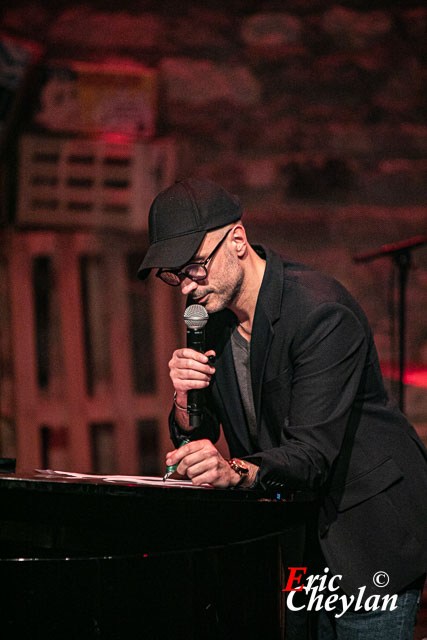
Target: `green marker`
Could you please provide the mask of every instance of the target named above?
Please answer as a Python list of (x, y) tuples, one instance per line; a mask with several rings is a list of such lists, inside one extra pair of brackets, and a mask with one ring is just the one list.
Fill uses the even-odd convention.
[[(163, 481), (166, 481), (176, 470), (178, 465), (176, 464), (177, 465), (167, 466), (166, 471), (166, 473), (163, 478)], [(179, 446), (180, 447), (191, 442), (187, 439), (183, 439)]]

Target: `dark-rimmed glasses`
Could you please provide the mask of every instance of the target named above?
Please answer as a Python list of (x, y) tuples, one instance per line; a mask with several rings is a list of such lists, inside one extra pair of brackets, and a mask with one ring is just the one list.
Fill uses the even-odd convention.
[(159, 269), (156, 274), (162, 281), (171, 286), (179, 286), (184, 279), (188, 278), (194, 281), (200, 281), (205, 279), (208, 274), (207, 265), (212, 259), (214, 255), (219, 249), (232, 229), (229, 229), (220, 241), (214, 248), (207, 258), (202, 262), (190, 262), (178, 269)]

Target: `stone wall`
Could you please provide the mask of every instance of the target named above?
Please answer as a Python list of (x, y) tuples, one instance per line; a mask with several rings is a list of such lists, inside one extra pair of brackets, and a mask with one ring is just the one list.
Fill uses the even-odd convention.
[[(160, 90), (157, 129), (160, 135), (173, 135), (177, 142), (179, 176), (197, 175), (217, 180), (242, 198), (251, 237), (336, 276), (357, 296), (372, 322), (382, 361), (392, 360), (389, 333), (391, 263), (387, 258), (363, 265), (353, 264), (352, 255), (427, 232), (427, 77), (425, 61), (427, 50), (427, 8), (421, 3), (350, 3), (336, 4), (324, 1), (295, 0), (288, 2), (179, 3), (163, 2), (122, 3), (120, 11), (111, 9), (112, 3), (89, 3), (66, 9), (64, 3), (22, 3), (17, 7), (6, 2), (1, 25), (10, 31), (38, 40), (46, 46), (46, 57), (69, 57), (82, 60), (104, 60), (110, 57), (135, 59), (159, 70)], [(414, 269), (410, 275), (408, 298), (408, 360), (427, 366), (427, 246), (414, 251)], [(412, 389), (409, 410), (414, 419), (427, 422), (427, 391)]]

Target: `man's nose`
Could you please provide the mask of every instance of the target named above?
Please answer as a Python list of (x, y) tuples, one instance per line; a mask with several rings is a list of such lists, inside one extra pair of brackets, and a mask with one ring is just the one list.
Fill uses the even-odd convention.
[(194, 281), (189, 278), (185, 278), (181, 283), (181, 291), (183, 295), (189, 295), (193, 290), (197, 288), (197, 282)]

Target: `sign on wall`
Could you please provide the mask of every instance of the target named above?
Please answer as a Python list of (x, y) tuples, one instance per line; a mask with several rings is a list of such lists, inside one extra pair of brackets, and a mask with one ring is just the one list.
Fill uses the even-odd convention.
[(41, 88), (39, 98), (40, 104), (35, 116), (36, 123), (51, 131), (93, 134), (118, 133), (122, 134), (149, 137), (154, 136), (157, 106), (157, 72), (134, 62), (126, 60), (99, 64), (83, 62), (53, 62), (44, 69), (44, 82)]

